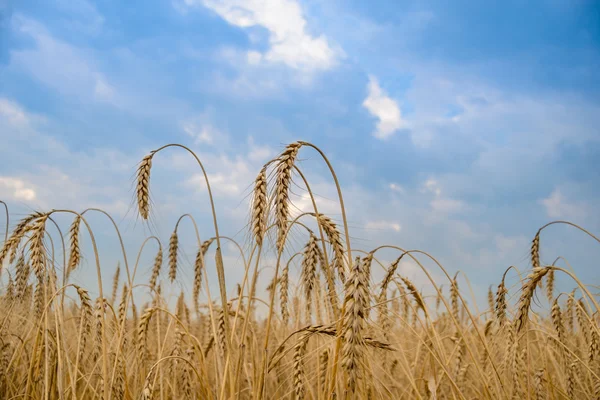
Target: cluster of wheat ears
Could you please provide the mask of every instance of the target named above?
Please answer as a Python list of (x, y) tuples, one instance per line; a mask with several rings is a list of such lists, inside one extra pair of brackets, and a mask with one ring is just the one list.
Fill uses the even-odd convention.
[[(205, 176), (215, 228), (203, 242), (196, 227), (197, 251), (193, 271), (193, 289), (189, 298), (182, 292), (173, 308), (160, 292), (176, 280), (182, 263), (178, 260), (179, 242), (177, 227), (183, 218), (194, 220), (188, 213), (178, 220), (167, 247), (168, 280), (163, 278), (163, 246), (157, 237), (146, 238), (133, 269), (122, 244), (123, 283), (118, 268), (109, 294), (102, 284), (102, 264), (86, 214), (106, 212), (100, 210), (35, 212), (21, 220), (6, 237), (0, 251), (2, 282), (0, 289), (0, 399), (357, 399), (600, 399), (600, 334), (598, 297), (568, 269), (540, 264), (540, 232), (551, 224), (567, 224), (598, 240), (594, 235), (569, 222), (555, 221), (539, 230), (531, 243), (531, 269), (517, 287), (505, 285), (506, 270), (494, 294), (491, 286), (484, 311), (475, 311), (464, 299), (457, 281), (428, 253), (385, 244), (369, 251), (351, 248), (342, 193), (332, 166), (322, 151), (308, 142), (295, 142), (261, 169), (254, 183), (249, 221), (250, 241), (239, 247), (245, 270), (242, 281), (228, 294), (221, 243), (233, 239), (219, 235), (217, 218), (206, 172), (197, 155), (182, 145), (167, 145), (146, 155), (137, 168), (137, 202), (140, 218), (146, 221), (151, 213), (149, 192), (152, 161), (165, 148), (179, 148), (194, 157)], [(327, 165), (337, 189), (342, 222), (337, 222), (318, 211), (317, 202), (297, 162), (299, 150), (316, 151)], [(97, 298), (93, 301), (87, 289), (70, 282), (69, 276), (81, 263), (80, 235), (90, 235), (92, 246), (90, 259), (97, 269)], [(143, 246), (156, 241), (157, 251), (147, 285), (134, 282)], [(427, 296), (402, 272), (402, 259), (409, 259), (421, 268), (434, 296)], [(292, 213), (292, 178), (311, 195), (311, 212)], [(260, 276), (270, 282), (262, 299), (256, 295), (262, 257), (269, 252), (277, 262)], [(554, 294), (554, 274), (562, 274), (576, 287), (572, 292)], [(69, 212), (74, 220), (63, 236), (52, 215)], [(550, 310), (533, 312), (530, 307), (542, 289), (549, 300)], [(395, 260), (388, 265), (376, 257), (381, 249), (396, 252)], [(211, 298), (208, 275), (214, 276), (218, 279), (219, 299)], [(288, 237), (292, 229), (307, 245), (296, 251)], [(375, 282), (371, 267), (383, 269), (383, 279)], [(144, 305), (136, 304), (141, 291), (152, 299)], [(299, 269), (299, 282), (291, 282), (290, 267)], [(424, 259), (436, 266), (435, 275), (422, 265)], [(433, 276), (446, 276), (446, 292)], [(112, 222), (119, 240), (119, 226)]]

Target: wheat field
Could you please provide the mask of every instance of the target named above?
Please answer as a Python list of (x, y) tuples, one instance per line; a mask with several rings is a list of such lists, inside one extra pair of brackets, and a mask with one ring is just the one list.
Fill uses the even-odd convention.
[[(487, 305), (466, 301), (465, 288), (434, 257), (423, 250), (411, 250), (384, 243), (372, 250), (352, 246), (341, 189), (332, 165), (321, 150), (308, 142), (294, 142), (259, 171), (252, 189), (247, 243), (238, 243), (243, 255), (243, 280), (234, 282), (227, 276), (221, 246), (229, 237), (221, 236), (214, 201), (193, 212), (211, 213), (214, 223), (206, 240), (197, 239), (191, 294), (182, 292), (177, 301), (169, 301), (161, 293), (181, 277), (177, 223), (167, 243), (151, 236), (145, 241), (156, 241), (159, 249), (151, 265), (140, 265), (134, 258), (140, 249), (122, 249), (121, 264), (109, 285), (102, 285), (103, 275), (94, 236), (85, 216), (102, 210), (54, 210), (33, 212), (8, 229), (0, 252), (2, 285), (0, 289), (0, 399), (522, 399), (600, 399), (600, 324), (597, 287), (580, 282), (570, 269), (540, 263), (544, 230), (554, 225), (567, 225), (570, 232), (600, 239), (578, 226), (565, 221), (554, 221), (539, 229), (532, 241), (528, 272), (511, 267), (497, 273), (497, 284), (489, 289)], [(297, 161), (301, 151), (318, 155), (330, 171), (337, 190), (340, 220), (319, 213), (318, 203)], [(140, 222), (151, 220), (150, 188), (154, 156), (162, 151), (183, 151), (194, 157), (203, 173), (210, 196), (210, 183), (204, 166), (192, 151), (181, 145), (166, 145), (145, 156), (138, 166), (135, 190)], [(83, 235), (93, 244), (84, 250), (96, 269), (98, 285), (90, 289), (70, 282), (71, 273), (81, 267)], [(411, 259), (428, 279), (428, 295), (399, 268), (403, 259)], [(291, 192), (296, 185), (310, 193), (311, 212), (295, 213)], [(61, 228), (62, 238), (49, 231), (56, 214), (70, 214), (72, 225)], [(555, 288), (555, 277), (570, 281), (572, 291), (560, 294)], [(218, 293), (210, 293), (208, 267), (211, 277), (218, 277)], [(388, 264), (377, 257), (383, 249), (396, 255)], [(517, 285), (508, 285), (506, 275), (521, 275)], [(264, 295), (257, 291), (258, 282), (269, 282)], [(268, 254), (275, 262), (272, 268), (263, 268)], [(149, 282), (140, 281), (143, 269), (148, 269)], [(150, 300), (144, 304), (138, 294), (143, 292)], [(290, 269), (299, 266), (297, 280)], [(122, 240), (117, 223), (114, 236)], [(538, 307), (540, 297), (548, 307)]]

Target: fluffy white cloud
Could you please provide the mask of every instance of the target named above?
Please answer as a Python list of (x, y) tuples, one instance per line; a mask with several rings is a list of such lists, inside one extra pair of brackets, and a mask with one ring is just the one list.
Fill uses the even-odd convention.
[(193, 138), (196, 144), (212, 144), (214, 140), (215, 135), (218, 135), (220, 133), (215, 128), (210, 125), (202, 125), (200, 126), (193, 122), (186, 122), (182, 124), (183, 130), (191, 137)]
[(0, 197), (5, 198), (13, 199), (19, 201), (31, 201), (35, 200), (36, 196), (36, 192), (32, 185), (25, 181), (21, 179), (12, 177), (6, 177), (0, 176)]
[(405, 189), (400, 185), (396, 183), (390, 183), (388, 186), (389, 189), (394, 192), (401, 193), (405, 193)]
[(0, 118), (4, 119), (11, 125), (16, 126), (20, 126), (25, 125), (29, 123), (29, 117), (21, 107), (17, 104), (9, 100), (4, 98), (0, 98)]
[(433, 198), (430, 202), (430, 207), (435, 213), (444, 214), (449, 214), (458, 212), (463, 210), (466, 206), (464, 202), (456, 199), (450, 198), (442, 194), (442, 189), (440, 183), (434, 178), (428, 178), (422, 185), (421, 192), (433, 194)]
[(94, 94), (97, 99), (102, 100), (109, 101), (112, 99), (115, 92), (114, 88), (109, 84), (101, 77), (97, 77), (94, 88)]
[(323, 35), (315, 37), (308, 33), (306, 28), (307, 22), (297, 1), (292, 0), (184, 0), (184, 4), (188, 6), (200, 4), (214, 11), (229, 23), (242, 28), (263, 27), (268, 31), (270, 48), (264, 54), (253, 50), (248, 53), (248, 63), (253, 64), (259, 64), (264, 61), (270, 63), (282, 63), (292, 68), (309, 71), (330, 69), (334, 66), (339, 55), (339, 51), (334, 50)]
[(548, 217), (553, 218), (563, 218), (577, 220), (585, 217), (587, 208), (585, 204), (569, 201), (560, 190), (557, 188), (546, 198), (539, 201), (545, 207)]
[(375, 117), (379, 120), (375, 132), (372, 134), (379, 139), (386, 139), (392, 135), (406, 124), (401, 115), (401, 111), (396, 101), (389, 97), (385, 91), (381, 88), (377, 79), (373, 76), (369, 76), (368, 90), (368, 94), (366, 98), (363, 102), (363, 106)]

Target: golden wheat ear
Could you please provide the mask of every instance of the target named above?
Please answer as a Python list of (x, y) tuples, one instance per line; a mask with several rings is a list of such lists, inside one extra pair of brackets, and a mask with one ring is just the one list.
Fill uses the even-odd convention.
[(150, 175), (152, 164), (152, 158), (155, 152), (152, 152), (144, 157), (140, 163), (137, 170), (137, 186), (136, 191), (138, 208), (140, 216), (145, 220), (147, 220), (149, 216), (150, 206), (149, 190), (150, 180)]
[(251, 211), (251, 224), (252, 234), (257, 245), (260, 246), (262, 245), (266, 229), (268, 208), (267, 191), (267, 179), (266, 166), (261, 169), (261, 170), (255, 180), (253, 193), (253, 197)]
[(178, 245), (179, 241), (178, 239), (177, 230), (175, 229), (172, 234), (169, 243), (169, 278), (172, 283), (176, 280), (177, 272), (177, 263)]

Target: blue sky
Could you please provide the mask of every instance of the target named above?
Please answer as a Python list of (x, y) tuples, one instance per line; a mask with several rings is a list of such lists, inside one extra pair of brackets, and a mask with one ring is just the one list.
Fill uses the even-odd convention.
[[(595, 207), (600, 197), (600, 9), (595, 1), (473, 2), (412, 1), (390, 2), (267, 0), (80, 1), (0, 1), (0, 197), (11, 205), (14, 219), (33, 209), (102, 207), (118, 218), (131, 246), (137, 246), (149, 231), (166, 240), (179, 214), (192, 211), (201, 221), (203, 236), (211, 235), (204, 190), (194, 166), (183, 153), (162, 154), (153, 171), (154, 226), (150, 229), (136, 221), (132, 200), (132, 179), (136, 164), (147, 151), (169, 142), (188, 144), (202, 157), (215, 188), (223, 232), (244, 240), (249, 187), (262, 164), (293, 140), (313, 141), (331, 157), (346, 194), (354, 246), (367, 250), (383, 242), (430, 251), (451, 271), (464, 270), (478, 293), (497, 281), (503, 270), (511, 264), (527, 269), (528, 246), (538, 227), (551, 220), (567, 219), (599, 233), (600, 214)], [(565, 255), (579, 276), (592, 283), (600, 281), (596, 263), (600, 250), (598, 244), (569, 228), (555, 227), (542, 237), (542, 258), (549, 263), (558, 255)], [(332, 184), (315, 153), (305, 152), (302, 162), (325, 209), (339, 220)], [(115, 245), (105, 222), (98, 218), (99, 235), (106, 250), (107, 276), (116, 262)], [(236, 256), (231, 254), (230, 275), (237, 281)], [(415, 266), (405, 265), (406, 275), (417, 275)], [(298, 206), (308, 206), (299, 191)], [(81, 272), (78, 280), (94, 279)]]

